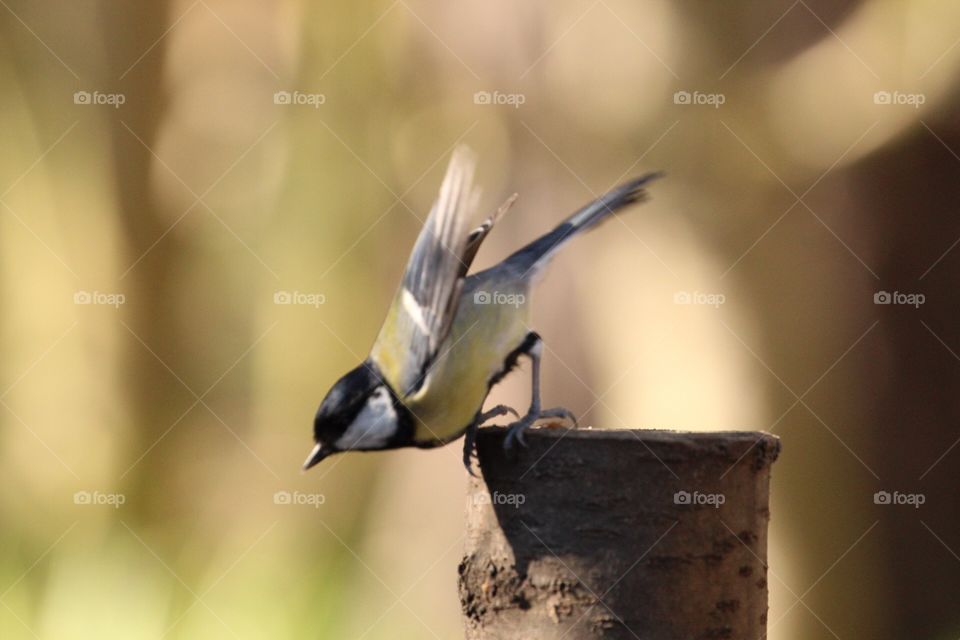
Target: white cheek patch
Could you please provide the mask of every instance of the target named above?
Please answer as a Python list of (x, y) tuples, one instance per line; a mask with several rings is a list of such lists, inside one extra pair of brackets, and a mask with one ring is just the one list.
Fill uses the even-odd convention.
[(384, 447), (395, 434), (398, 428), (397, 415), (391, 397), (383, 387), (378, 387), (370, 397), (363, 408), (341, 437), (335, 443), (335, 447), (340, 450), (361, 449), (375, 449)]

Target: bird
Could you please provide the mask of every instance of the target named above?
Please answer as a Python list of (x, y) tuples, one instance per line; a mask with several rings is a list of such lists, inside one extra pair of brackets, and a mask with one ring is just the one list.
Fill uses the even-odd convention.
[[(527, 244), (491, 268), (469, 274), (471, 264), (485, 238), (516, 200), (516, 193), (472, 231), (468, 230), (480, 197), (474, 185), (476, 154), (463, 144), (453, 151), (436, 199), (414, 245), (399, 286), (368, 357), (331, 386), (314, 416), (313, 435), (315, 445), (303, 465), (305, 471), (333, 454), (350, 451), (378, 451), (406, 447), (431, 448), (446, 445), (464, 436), (463, 463), (470, 475), (478, 427), (493, 419), (510, 414), (517, 419), (508, 425), (503, 447), (526, 446), (523, 432), (541, 419), (566, 419), (577, 427), (575, 414), (562, 407), (542, 408), (540, 392), (540, 370), (544, 339), (531, 328), (530, 292), (549, 262), (568, 241), (600, 224), (628, 205), (646, 200), (646, 185), (663, 174), (653, 172), (625, 182), (585, 205), (549, 232)], [(522, 356), (531, 360), (531, 402), (523, 417), (512, 407), (498, 405), (484, 412), (483, 407), (490, 390), (514, 369)]]

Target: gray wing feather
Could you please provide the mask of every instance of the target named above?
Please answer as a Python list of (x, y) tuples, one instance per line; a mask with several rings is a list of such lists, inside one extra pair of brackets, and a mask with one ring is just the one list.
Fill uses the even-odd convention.
[(472, 184), (476, 161), (473, 153), (463, 146), (454, 151), (439, 193), (413, 249), (398, 292), (372, 354), (384, 370), (384, 374), (397, 391), (404, 395), (415, 388), (450, 330), (468, 262), (464, 260), (468, 237), (466, 229), (468, 220), (477, 203), (477, 194)]

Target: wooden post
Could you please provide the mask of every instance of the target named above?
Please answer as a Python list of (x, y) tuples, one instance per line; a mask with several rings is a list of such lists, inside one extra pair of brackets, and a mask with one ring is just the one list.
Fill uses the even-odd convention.
[(766, 556), (770, 467), (781, 449), (777, 437), (761, 432), (685, 433), (643, 430), (590, 430), (532, 429), (525, 434), (529, 447), (512, 453), (502, 450), (505, 428), (481, 428), (478, 439), (481, 478), (469, 481), (466, 554), (460, 566), (460, 596), (468, 640), (637, 638), (644, 640), (718, 639), (758, 640), (765, 636), (767, 609)]

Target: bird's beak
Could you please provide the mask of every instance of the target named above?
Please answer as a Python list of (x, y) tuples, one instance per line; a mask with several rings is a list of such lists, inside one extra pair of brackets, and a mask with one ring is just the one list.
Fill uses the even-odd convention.
[(311, 452), (305, 461), (302, 468), (305, 471), (316, 465), (331, 453), (330, 451), (324, 449), (322, 444), (318, 443)]

